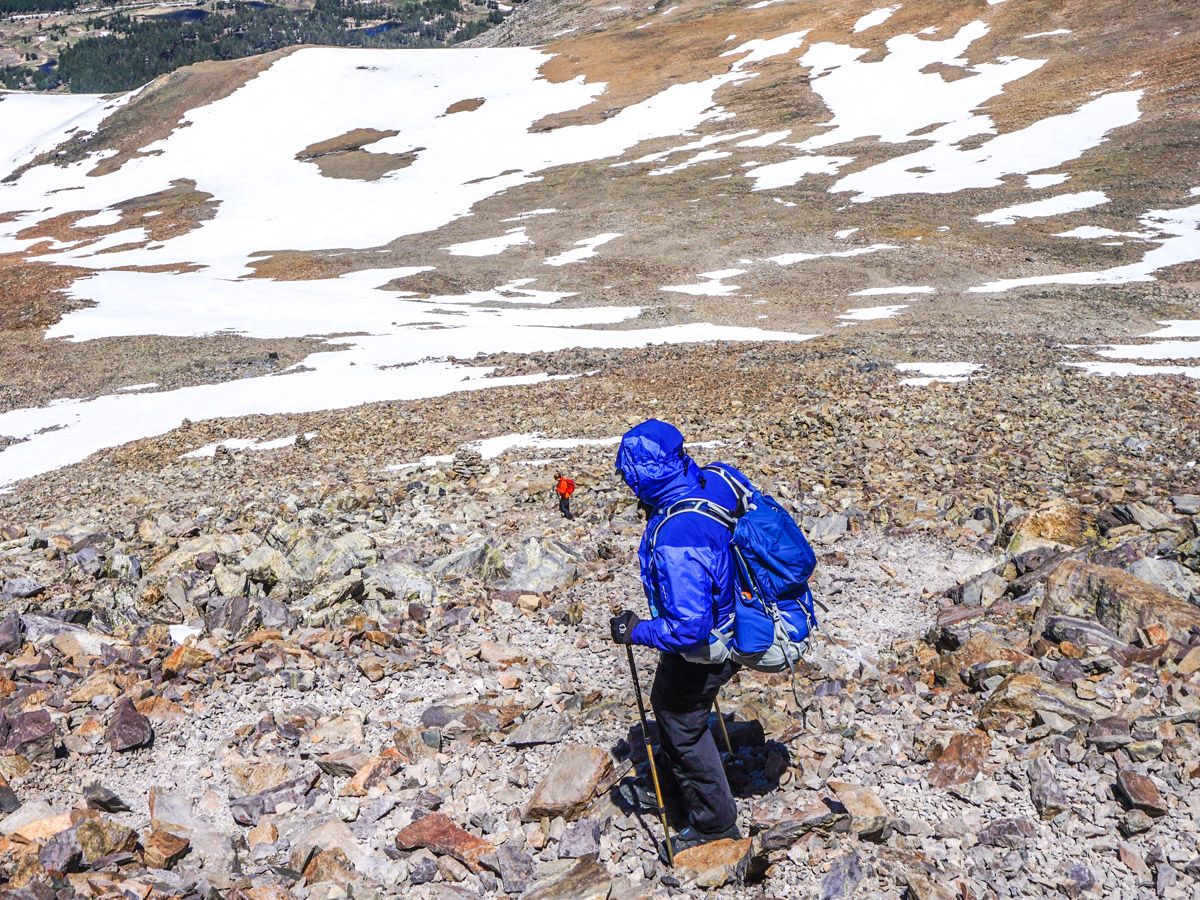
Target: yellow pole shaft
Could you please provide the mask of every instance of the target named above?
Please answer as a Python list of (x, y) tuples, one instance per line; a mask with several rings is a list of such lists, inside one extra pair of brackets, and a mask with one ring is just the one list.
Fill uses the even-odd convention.
[(719, 702), (714, 697), (714, 709), (716, 713), (725, 745), (729, 755), (733, 756), (733, 751), (725, 720), (720, 709)]

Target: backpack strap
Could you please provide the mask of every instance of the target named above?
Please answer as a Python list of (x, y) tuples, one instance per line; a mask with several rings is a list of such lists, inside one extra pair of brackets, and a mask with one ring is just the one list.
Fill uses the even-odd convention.
[(655, 546), (659, 532), (669, 519), (686, 512), (695, 512), (712, 519), (732, 531), (736, 524), (736, 517), (718, 505), (707, 500), (698, 498), (680, 500), (670, 506), (652, 534), (650, 544), (651, 552)]
[(738, 505), (735, 515), (739, 517), (748, 510), (750, 500), (753, 494), (752, 490), (734, 478), (720, 464), (712, 464), (702, 468), (702, 471), (714, 473), (726, 484), (737, 499)]

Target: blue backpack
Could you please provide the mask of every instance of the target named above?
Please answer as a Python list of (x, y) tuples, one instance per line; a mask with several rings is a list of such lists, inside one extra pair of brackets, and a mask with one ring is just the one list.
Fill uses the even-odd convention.
[(815, 553), (796, 521), (774, 498), (745, 485), (718, 464), (702, 469), (721, 478), (738, 498), (738, 507), (731, 511), (705, 499), (685, 499), (670, 505), (652, 537), (652, 544), (663, 524), (673, 516), (689, 512), (705, 515), (729, 528), (737, 582), (733, 624), (725, 631), (715, 631), (707, 654), (701, 662), (722, 662), (727, 658), (761, 672), (793, 671), (794, 663), (802, 657), (809, 634), (817, 627), (813, 597), (807, 583), (816, 566)]

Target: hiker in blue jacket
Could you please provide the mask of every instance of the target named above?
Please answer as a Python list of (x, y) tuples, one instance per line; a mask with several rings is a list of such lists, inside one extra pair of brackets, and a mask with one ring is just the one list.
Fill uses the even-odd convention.
[[(681, 500), (703, 498), (731, 511), (737, 508), (739, 499), (719, 475), (702, 471), (685, 451), (682, 433), (671, 425), (651, 418), (623, 435), (615, 465), (650, 517), (639, 550), (641, 577), (652, 617), (646, 620), (627, 610), (610, 620), (613, 641), (656, 648), (662, 653), (651, 690), (651, 704), (657, 719), (661, 750), (688, 811), (689, 822), (671, 841), (676, 852), (713, 840), (739, 836), (736, 806), (707, 720), (718, 692), (740, 667), (727, 659), (715, 630), (727, 631), (733, 618), (735, 581), (729, 527), (704, 514), (693, 512), (666, 517), (666, 509)], [(644, 785), (626, 786), (627, 798), (645, 808), (655, 808), (654, 796)], [(733, 467), (720, 464), (726, 474), (748, 485), (748, 480)]]

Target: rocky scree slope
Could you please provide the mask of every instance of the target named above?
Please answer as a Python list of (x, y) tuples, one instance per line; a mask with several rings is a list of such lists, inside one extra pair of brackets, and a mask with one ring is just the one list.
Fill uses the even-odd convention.
[[(515, 460), (486, 461), (467, 447), (451, 462), (411, 469), (388, 489), (311, 485), (196, 507), (181, 495), (167, 511), (108, 525), (86, 519), (4, 527), (3, 590), (9, 612), (0, 628), (3, 878), (24, 897), (64, 884), (87, 896), (124, 888), (145, 896), (193, 896), (214, 888), (248, 897), (434, 896), (619, 897), (690, 895), (705, 887), (727, 896), (1190, 896), (1196, 885), (1200, 699), (1200, 498), (1187, 495), (1147, 504), (1119, 489), (1027, 510), (1000, 499), (971, 511), (971, 530), (936, 516), (885, 531), (817, 492), (792, 501), (821, 552), (817, 589), (833, 609), (792, 694), (782, 679), (744, 672), (722, 697), (735, 753), (726, 761), (750, 837), (693, 854), (670, 872), (653, 862), (654, 823), (623, 811), (611, 788), (640, 764), (627, 673), (603, 634), (609, 608), (639, 601), (632, 556), (640, 525), (602, 450), (576, 451), (571, 462), (582, 486), (577, 522), (558, 520), (541, 479)], [(207, 465), (218, 471), (247, 463), (221, 451)]]

